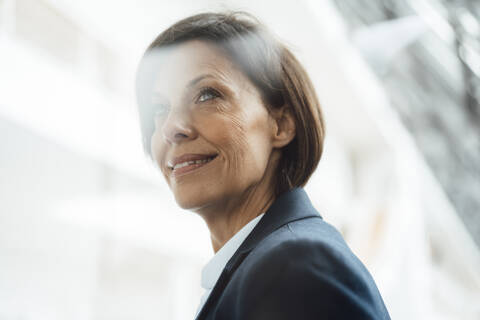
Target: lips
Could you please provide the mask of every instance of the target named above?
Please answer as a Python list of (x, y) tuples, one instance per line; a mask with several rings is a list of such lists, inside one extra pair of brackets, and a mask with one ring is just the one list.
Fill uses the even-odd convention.
[(167, 163), (168, 168), (172, 171), (172, 175), (178, 176), (197, 169), (205, 165), (210, 162), (215, 158), (216, 158), (217, 154), (185, 154), (184, 155), (170, 159)]

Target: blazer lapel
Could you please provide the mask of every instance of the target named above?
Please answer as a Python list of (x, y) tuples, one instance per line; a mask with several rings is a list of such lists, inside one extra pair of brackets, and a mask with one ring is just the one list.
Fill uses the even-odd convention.
[(200, 320), (205, 319), (209, 312), (215, 304), (228, 283), (232, 275), (242, 262), (261, 240), (277, 229), (288, 223), (293, 221), (311, 217), (321, 217), (312, 205), (305, 191), (301, 188), (295, 188), (280, 195), (270, 207), (262, 218), (232, 257), (228, 262), (221, 274), (207, 300), (195, 320)]

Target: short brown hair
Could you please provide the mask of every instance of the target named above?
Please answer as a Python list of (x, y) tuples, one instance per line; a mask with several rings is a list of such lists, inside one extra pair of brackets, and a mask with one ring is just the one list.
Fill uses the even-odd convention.
[(151, 44), (146, 51), (137, 74), (137, 97), (145, 152), (151, 157), (150, 140), (154, 130), (153, 122), (146, 93), (149, 81), (148, 76), (154, 74), (154, 65), (145, 62), (150, 52), (190, 40), (202, 40), (214, 44), (229, 56), (247, 76), (261, 93), (267, 108), (279, 108), (286, 106), (295, 118), (296, 136), (289, 144), (282, 149), (282, 156), (277, 167), (276, 196), (295, 187), (304, 186), (316, 168), (323, 152), (323, 144), (325, 133), (325, 127), (320, 105), (311, 81), (303, 67), (287, 47), (274, 38), (272, 34), (251, 15), (243, 12), (232, 12), (230, 13), (203, 13), (188, 17), (176, 23), (161, 33)]

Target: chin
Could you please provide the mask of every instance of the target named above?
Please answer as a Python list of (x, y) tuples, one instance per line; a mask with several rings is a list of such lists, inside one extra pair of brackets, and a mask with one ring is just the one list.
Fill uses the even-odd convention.
[(229, 197), (229, 193), (224, 189), (214, 185), (204, 186), (198, 188), (180, 188), (173, 190), (175, 199), (178, 206), (183, 209), (194, 212), (200, 215), (208, 215), (211, 210), (216, 211), (215, 208), (223, 207)]
[(176, 202), (181, 209), (192, 211), (196, 211), (209, 205), (213, 200), (211, 196), (206, 193), (204, 189), (202, 190), (185, 190), (185, 188), (181, 188), (184, 190), (177, 190), (173, 191)]
[(183, 209), (188, 210), (194, 210), (199, 205), (198, 201), (195, 200), (197, 199), (188, 198), (180, 196), (175, 195), (175, 199), (178, 206)]

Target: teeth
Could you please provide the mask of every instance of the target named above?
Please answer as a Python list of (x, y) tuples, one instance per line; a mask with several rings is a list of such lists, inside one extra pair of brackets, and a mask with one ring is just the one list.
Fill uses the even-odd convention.
[(206, 158), (208, 159), (197, 160), (187, 161), (182, 163), (176, 164), (173, 168), (173, 170), (185, 167), (186, 166), (194, 164), (199, 164), (206, 163), (212, 160), (214, 158)]

